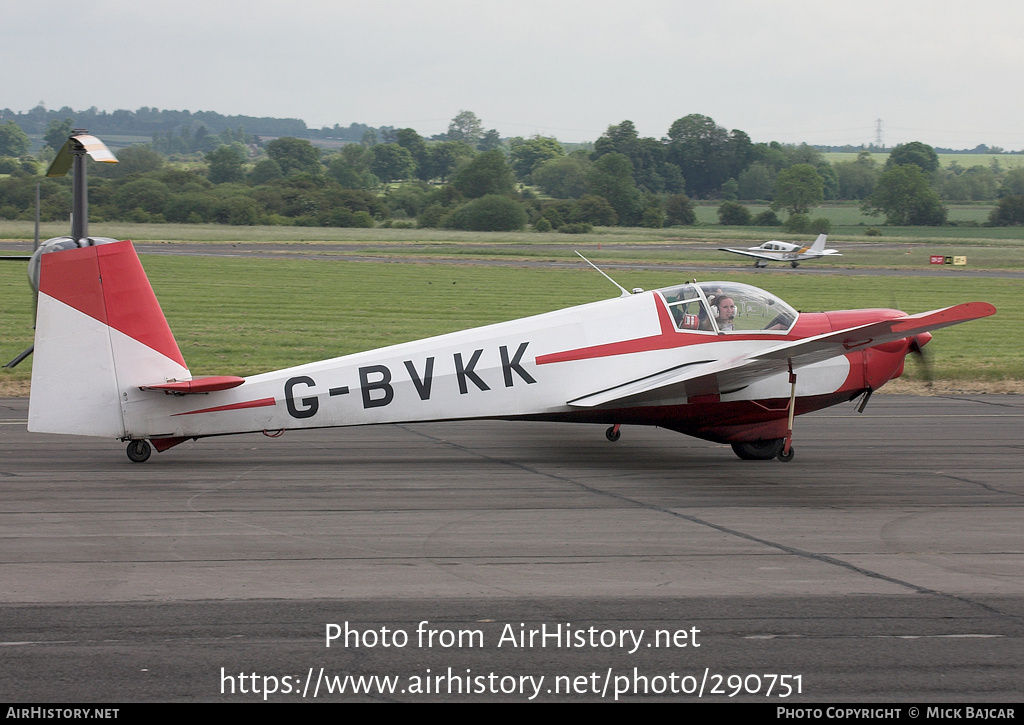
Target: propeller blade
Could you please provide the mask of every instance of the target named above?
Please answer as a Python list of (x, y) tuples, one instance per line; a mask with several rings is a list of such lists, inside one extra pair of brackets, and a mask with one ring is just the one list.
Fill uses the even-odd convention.
[(934, 378), (933, 371), (928, 357), (924, 352), (923, 347), (931, 338), (930, 333), (923, 333), (912, 338), (911, 342), (908, 349), (908, 353), (913, 354), (917, 359), (921, 369), (925, 382), (928, 387), (932, 387)]

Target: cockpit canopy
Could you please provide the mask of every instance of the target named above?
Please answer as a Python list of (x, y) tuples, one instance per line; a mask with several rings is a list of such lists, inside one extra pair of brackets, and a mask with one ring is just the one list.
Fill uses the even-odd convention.
[(784, 301), (769, 292), (746, 284), (731, 282), (708, 282), (696, 284), (686, 284), (657, 290), (667, 304), (677, 330), (696, 330), (717, 333), (744, 332), (770, 332), (787, 333), (795, 323), (798, 313)]

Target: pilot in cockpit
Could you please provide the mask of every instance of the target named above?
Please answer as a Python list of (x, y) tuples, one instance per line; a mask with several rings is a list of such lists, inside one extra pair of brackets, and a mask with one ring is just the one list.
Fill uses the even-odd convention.
[[(724, 293), (720, 287), (713, 291), (705, 290), (706, 298), (715, 321), (718, 331), (733, 331), (736, 312), (736, 305), (732, 297)], [(709, 318), (703, 318), (701, 329), (710, 330), (714, 329)]]
[(713, 309), (717, 310), (716, 317), (716, 321), (719, 331), (733, 331), (736, 312), (736, 305), (732, 297), (725, 295), (720, 295), (713, 301)]

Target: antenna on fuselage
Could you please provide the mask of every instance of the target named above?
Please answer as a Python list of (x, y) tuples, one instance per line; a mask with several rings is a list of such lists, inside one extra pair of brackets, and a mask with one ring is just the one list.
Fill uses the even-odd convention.
[(574, 250), (575, 253), (619, 289), (621, 293), (620, 297), (625, 297), (630, 296), (630, 292), (620, 285), (613, 279), (589, 260), (577, 251)]

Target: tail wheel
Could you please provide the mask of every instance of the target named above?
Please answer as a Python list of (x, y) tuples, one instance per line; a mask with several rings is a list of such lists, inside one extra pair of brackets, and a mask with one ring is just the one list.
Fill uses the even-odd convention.
[(733, 450), (738, 457), (743, 460), (768, 460), (780, 456), (785, 443), (784, 437), (779, 439), (755, 441), (735, 443), (731, 444)]
[(126, 451), (129, 459), (133, 462), (138, 463), (142, 463), (148, 460), (152, 452), (152, 448), (148, 440), (133, 440), (128, 443)]
[(619, 440), (621, 436), (620, 425), (615, 425), (608, 428), (605, 432), (606, 438), (611, 442), (615, 442)]
[(784, 462), (789, 462), (793, 460), (795, 454), (795, 450), (793, 446), (790, 446), (788, 452), (784, 452), (780, 451), (776, 457), (779, 461)]

